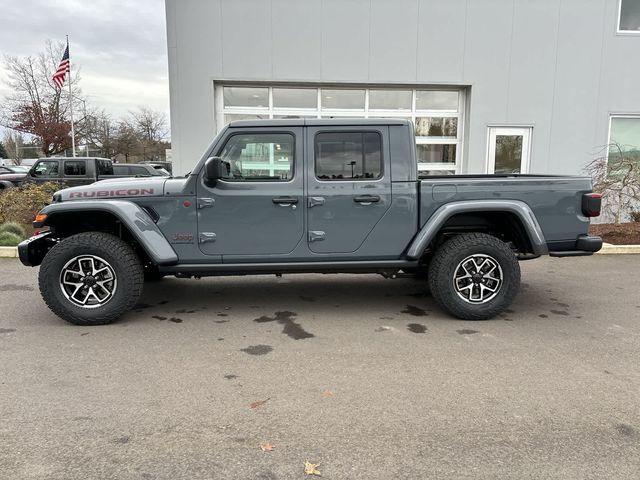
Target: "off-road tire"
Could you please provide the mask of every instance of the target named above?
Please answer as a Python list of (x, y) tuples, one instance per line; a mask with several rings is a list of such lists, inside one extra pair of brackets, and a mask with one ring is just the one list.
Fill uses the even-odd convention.
[[(430, 291), (439, 306), (454, 316), (466, 320), (484, 320), (492, 318), (504, 311), (511, 304), (519, 289), (520, 283), (520, 268), (516, 255), (504, 242), (493, 236), (481, 233), (459, 234), (447, 241), (437, 250), (429, 266), (428, 281)], [(476, 254), (489, 256), (498, 263), (502, 271), (502, 283), (497, 295), (484, 303), (471, 304), (462, 299), (458, 294), (454, 285), (454, 277), (459, 264), (466, 258)]]
[[(139, 258), (128, 244), (117, 237), (107, 233), (89, 232), (74, 235), (63, 240), (53, 247), (43, 259), (39, 273), (39, 286), (42, 297), (51, 311), (63, 319), (73, 324), (87, 326), (110, 324), (135, 306), (142, 292), (144, 281), (143, 267)], [(111, 299), (103, 305), (90, 309), (75, 305), (64, 295), (60, 282), (60, 278), (63, 267), (71, 260), (81, 255), (94, 255), (107, 261), (114, 271), (117, 281), (117, 286)]]

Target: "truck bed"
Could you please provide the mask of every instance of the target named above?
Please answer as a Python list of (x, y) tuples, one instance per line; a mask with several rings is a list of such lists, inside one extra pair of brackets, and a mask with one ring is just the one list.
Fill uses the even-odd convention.
[(591, 180), (587, 177), (574, 176), (509, 174), (511, 175), (467, 175), (422, 177), (419, 182), (420, 202), (420, 215), (419, 224), (421, 228), (439, 207), (446, 203), (458, 201), (491, 200), (517, 200), (526, 203), (534, 213), (544, 234), (550, 250), (559, 249), (574, 243), (577, 234), (588, 234), (589, 219), (582, 214), (581, 205), (583, 193), (591, 192)]

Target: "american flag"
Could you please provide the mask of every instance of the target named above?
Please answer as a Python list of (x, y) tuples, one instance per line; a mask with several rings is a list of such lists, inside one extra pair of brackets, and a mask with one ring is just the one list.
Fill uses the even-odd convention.
[(60, 89), (64, 85), (66, 74), (70, 72), (69, 47), (68, 42), (61, 61), (55, 73), (52, 78), (55, 85)]

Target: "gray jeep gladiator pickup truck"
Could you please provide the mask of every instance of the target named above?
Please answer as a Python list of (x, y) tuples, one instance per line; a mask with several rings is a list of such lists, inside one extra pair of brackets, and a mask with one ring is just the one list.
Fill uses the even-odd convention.
[(590, 218), (600, 214), (600, 195), (592, 193), (590, 178), (570, 176), (508, 175), (473, 175), (418, 178), (412, 122), (395, 119), (286, 119), (232, 122), (219, 133), (191, 173), (182, 178), (158, 177), (104, 180), (91, 185), (61, 189), (35, 219), (34, 226), (43, 232), (19, 244), (19, 256), (24, 265), (40, 266), (39, 287), (44, 300), (53, 312), (69, 322), (84, 325), (107, 324), (135, 306), (146, 280), (171, 275), (179, 277), (310, 272), (325, 273), (377, 273), (390, 278), (408, 274), (424, 280), (438, 304), (455, 317), (472, 320), (493, 318), (509, 306), (520, 287), (519, 261), (547, 254), (555, 257), (589, 255), (601, 249), (602, 239), (588, 234)]

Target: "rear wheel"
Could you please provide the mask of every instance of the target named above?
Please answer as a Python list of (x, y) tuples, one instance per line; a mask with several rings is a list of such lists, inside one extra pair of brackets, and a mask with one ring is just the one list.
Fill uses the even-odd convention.
[(520, 268), (516, 256), (505, 243), (490, 235), (479, 233), (458, 235), (444, 243), (435, 253), (429, 267), (428, 283), (433, 297), (442, 308), (458, 318), (469, 320), (480, 320), (492, 318), (506, 309), (512, 302), (519, 289), (520, 281)]
[(58, 316), (71, 323), (79, 325), (97, 325), (112, 323), (136, 304), (142, 292), (144, 280), (143, 267), (138, 257), (130, 246), (117, 237), (104, 233), (91, 232), (74, 235), (60, 242), (47, 253), (40, 268), (39, 277), (39, 285), (42, 296), (49, 308)]

